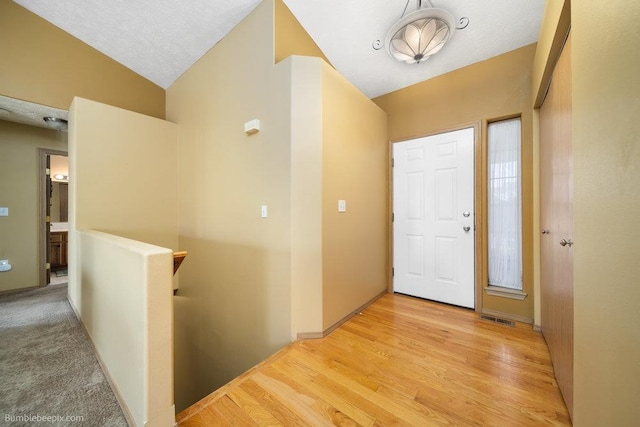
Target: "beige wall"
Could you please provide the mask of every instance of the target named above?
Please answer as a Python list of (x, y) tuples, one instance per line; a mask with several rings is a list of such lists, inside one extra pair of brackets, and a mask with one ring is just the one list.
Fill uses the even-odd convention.
[(284, 3), (282, 0), (275, 0), (275, 45), (274, 49), (275, 55), (275, 62), (277, 63), (290, 56), (295, 55), (300, 55), (318, 57), (329, 63), (329, 61), (324, 54), (304, 29), (297, 19)]
[(640, 420), (639, 398), (640, 394), (640, 270), (640, 232), (638, 217), (640, 206), (640, 146), (638, 139), (640, 132), (640, 26), (640, 2), (602, 2), (586, 0), (573, 2), (571, 11), (573, 88), (574, 244), (574, 423), (579, 426), (634, 425)]
[[(323, 280), (323, 331), (387, 289), (388, 281), (388, 201), (389, 197), (387, 119), (386, 113), (360, 92), (330, 66), (323, 64), (322, 71), (322, 254)], [(337, 205), (340, 198), (346, 201), (347, 210), (343, 213), (338, 212)]]
[(76, 98), (73, 103), (76, 110), (72, 131), (73, 145), (70, 155), (71, 172), (75, 203), (75, 229), (94, 229), (164, 247), (177, 249), (177, 160), (176, 127), (173, 123), (80, 98)]
[(172, 123), (80, 98), (75, 98), (70, 111), (69, 146), (70, 171), (69, 196), (69, 262), (70, 274), (69, 293), (80, 311), (81, 284), (76, 281), (79, 277), (75, 230), (93, 229), (178, 251), (177, 216), (177, 163), (176, 126)]
[[(306, 57), (291, 57), (281, 63), (291, 69), (292, 90), (291, 177), (292, 222), (291, 227), (292, 276), (291, 280), (292, 306), (292, 336), (317, 337), (387, 289), (388, 273), (388, 215), (388, 146), (385, 113), (322, 60)], [(337, 205), (339, 198), (347, 201), (347, 212), (338, 214)]]
[(291, 68), (291, 262), (291, 340), (295, 340), (299, 333), (319, 336), (323, 330), (323, 207), (322, 187), (323, 173), (322, 167), (323, 137), (322, 129), (323, 93), (322, 86), (323, 66), (320, 60), (307, 57), (289, 57), (280, 64)]
[(172, 275), (172, 254), (171, 250), (124, 238), (94, 231), (77, 232), (80, 260), (80, 276), (76, 279), (82, 286), (81, 303), (76, 299), (71, 301), (75, 308), (117, 393), (130, 424), (137, 426), (169, 426), (175, 424), (175, 411), (173, 403), (173, 356)]
[[(179, 165), (180, 247), (190, 253), (181, 270), (180, 292), (176, 298), (176, 396), (179, 411), (281, 348), (300, 332), (321, 334), (327, 322), (333, 324), (385, 289), (386, 271), (386, 115), (318, 58), (287, 57), (274, 66), (274, 16), (282, 12), (280, 2), (266, 1), (180, 78), (167, 92), (167, 117), (178, 124)], [(353, 204), (351, 212), (337, 219), (324, 211), (324, 186), (330, 199), (343, 188)], [(262, 130), (251, 137), (243, 134), (244, 121), (260, 119)], [(333, 258), (325, 262), (324, 245), (345, 256), (349, 268)], [(269, 218), (260, 218), (260, 205), (268, 205)], [(249, 49), (254, 53), (251, 57), (237, 54)], [(367, 226), (375, 228), (364, 237)], [(341, 236), (345, 226), (353, 228)], [(361, 274), (365, 264), (369, 274)], [(296, 22), (295, 31), (302, 31)]]
[(0, 120), (0, 207), (9, 207), (9, 217), (0, 217), (0, 259), (8, 259), (12, 266), (12, 271), (0, 272), (0, 292), (37, 286), (41, 285), (39, 274), (39, 246), (40, 232), (39, 215), (41, 203), (39, 199), (39, 158), (38, 149), (43, 148), (61, 151), (67, 151), (67, 134)]
[[(531, 93), (531, 70), (536, 45), (530, 45), (374, 99), (379, 106), (389, 114), (388, 124), (389, 140), (396, 141), (413, 138), (459, 128), (463, 125), (481, 124), (480, 144), (486, 154), (486, 125), (488, 121), (515, 115), (522, 115), (522, 136), (523, 248), (523, 287), (528, 296), (523, 302), (489, 295), (483, 291), (481, 305), (483, 309), (506, 314), (524, 320), (533, 321), (533, 285), (533, 218), (534, 214), (533, 195), (533, 119)], [(486, 267), (479, 287), (485, 288), (487, 281)], [(482, 257), (486, 266), (486, 246)], [(486, 225), (481, 230), (486, 239)], [(485, 202), (482, 210), (486, 210)]]
[[(264, 1), (244, 20), (175, 82), (167, 91), (167, 117), (178, 124), (179, 176), (180, 247), (190, 253), (181, 268), (180, 291), (175, 299), (176, 329), (176, 406), (180, 411), (290, 342), (290, 131), (290, 78), (285, 67), (274, 66), (274, 1)], [(261, 131), (251, 136), (244, 134), (243, 123), (253, 119), (261, 120)], [(260, 218), (260, 205), (268, 205), (268, 218)]]
[[(127, 405), (135, 425), (169, 425), (174, 421), (172, 339), (173, 309), (171, 300), (172, 274), (172, 252), (178, 249), (176, 125), (166, 121), (80, 98), (74, 98), (70, 111), (69, 144), (70, 181), (69, 186), (69, 299), (88, 331), (99, 354)], [(108, 232), (113, 235), (98, 233), (93, 230)]]
[(6, 96), (63, 109), (69, 109), (74, 96), (80, 96), (164, 119), (165, 91), (159, 87), (65, 32), (11, 1), (0, 1), (0, 27), (4, 31), (0, 45), (0, 94)]

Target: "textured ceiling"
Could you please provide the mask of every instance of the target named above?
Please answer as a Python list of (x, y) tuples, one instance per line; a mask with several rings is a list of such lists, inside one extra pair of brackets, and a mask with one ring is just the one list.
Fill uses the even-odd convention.
[[(449, 10), (455, 18), (468, 17), (471, 21), (466, 29), (457, 31), (442, 51), (420, 64), (408, 65), (393, 60), (384, 49), (376, 51), (371, 46), (376, 39), (384, 40), (387, 30), (401, 17), (406, 5), (408, 13), (416, 9), (418, 2), (413, 0), (286, 0), (284, 1), (339, 72), (369, 97), (375, 97), (537, 41), (545, 0), (432, 0), (432, 6)], [(260, 0), (111, 0), (13, 0), (16, 2), (162, 87), (166, 89), (184, 72), (257, 6)]]
[(469, 25), (463, 30), (456, 30), (449, 41), (440, 52), (420, 64), (405, 64), (392, 59), (384, 48), (376, 51), (372, 47), (373, 42), (378, 39), (384, 42), (387, 31), (402, 15), (406, 4), (408, 13), (417, 9), (417, 1), (394, 0), (283, 0), (291, 10), (339, 72), (370, 98), (384, 94), (515, 49), (537, 41), (544, 7), (544, 0), (431, 0), (432, 6), (447, 10), (458, 20), (463, 17), (469, 17)]
[[(468, 16), (470, 23), (466, 29), (456, 31), (443, 50), (422, 63), (410, 65), (398, 62), (391, 58), (385, 49), (373, 50), (375, 40), (384, 40), (387, 31), (402, 15), (405, 8), (407, 13), (414, 11), (418, 2), (413, 0), (283, 0), (339, 72), (366, 95), (373, 98), (532, 43), (537, 41), (545, 0), (431, 0), (434, 7), (446, 9), (457, 19)], [(165, 89), (212, 47), (258, 5), (259, 0), (13, 0), (21, 5)], [(17, 121), (7, 114), (0, 111), (0, 119)], [(0, 98), (0, 108), (6, 108)]]
[(212, 47), (258, 5), (258, 0), (52, 0), (13, 0), (17, 3), (165, 89)]
[(51, 129), (43, 120), (44, 117), (54, 117), (68, 120), (68, 112), (64, 110), (42, 105), (32, 103), (4, 96), (0, 96), (0, 120), (10, 121), (44, 128)]

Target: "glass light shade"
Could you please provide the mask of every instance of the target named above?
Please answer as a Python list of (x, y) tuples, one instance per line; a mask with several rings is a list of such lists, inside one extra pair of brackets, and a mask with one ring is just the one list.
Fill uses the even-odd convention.
[(424, 8), (409, 14), (394, 24), (387, 34), (386, 43), (389, 54), (397, 60), (411, 64), (420, 62), (425, 60), (430, 56), (440, 51), (445, 44), (450, 38), (455, 27), (455, 22), (453, 16), (445, 10), (432, 8)]
[(67, 120), (59, 118), (51, 117), (43, 117), (43, 119), (48, 126), (53, 129), (58, 130), (58, 131), (67, 129), (68, 125), (68, 124)]

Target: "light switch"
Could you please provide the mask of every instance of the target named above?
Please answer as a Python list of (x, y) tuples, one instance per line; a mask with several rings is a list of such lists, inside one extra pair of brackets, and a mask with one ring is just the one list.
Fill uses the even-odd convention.
[(338, 200), (338, 212), (346, 212), (346, 201), (344, 200)]
[(261, 217), (263, 218), (267, 218), (268, 214), (268, 212), (267, 205), (262, 205), (261, 208)]
[(8, 216), (9, 214), (9, 208), (7, 207), (0, 207), (0, 216)]

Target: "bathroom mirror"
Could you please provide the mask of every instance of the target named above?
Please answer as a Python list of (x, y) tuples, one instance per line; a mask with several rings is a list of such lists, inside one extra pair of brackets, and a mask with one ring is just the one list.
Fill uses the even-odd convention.
[(64, 222), (68, 222), (68, 183), (66, 182), (52, 181), (51, 196), (51, 207), (50, 214), (52, 223)]

